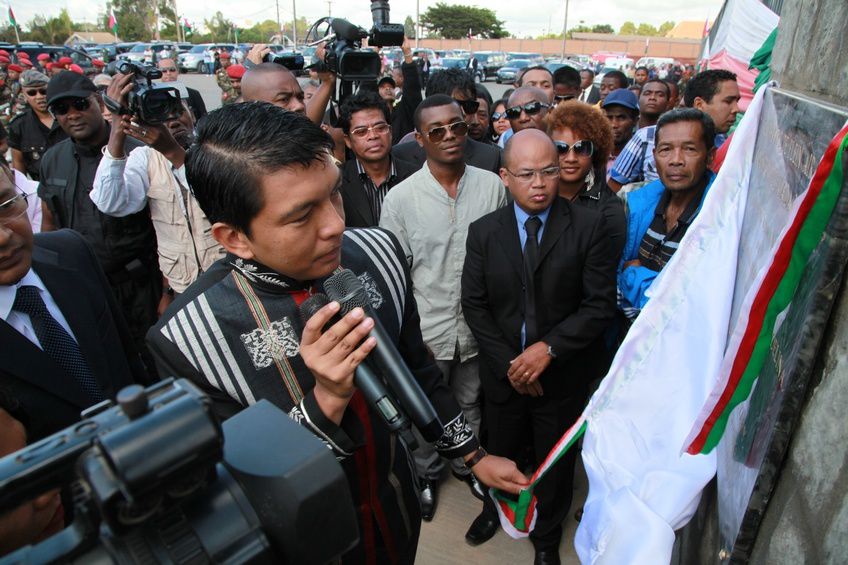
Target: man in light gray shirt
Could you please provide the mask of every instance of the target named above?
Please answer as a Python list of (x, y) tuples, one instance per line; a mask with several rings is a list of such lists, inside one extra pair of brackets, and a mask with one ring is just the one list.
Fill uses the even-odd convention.
[[(399, 240), (410, 266), (415, 296), (421, 317), (422, 334), (475, 433), (479, 432), (481, 416), (481, 390), (477, 361), (477, 345), (462, 315), (460, 282), (465, 255), (465, 243), (469, 225), (481, 217), (507, 204), (506, 191), (499, 177), (492, 172), (466, 165), (463, 155), (468, 131), (460, 106), (448, 95), (432, 95), (420, 104), (414, 116), (416, 139), (426, 153), (426, 162), (422, 168), (389, 191), (383, 203), (380, 226), (393, 232)], [(422, 482), (422, 515), (425, 520), (432, 520), (436, 503), (436, 483), (442, 473), (443, 465), (436, 451), (419, 437), (420, 448), (413, 453), (417, 472)], [(473, 494), (482, 499), (485, 490), (459, 460), (451, 462), (454, 475), (468, 484)]]

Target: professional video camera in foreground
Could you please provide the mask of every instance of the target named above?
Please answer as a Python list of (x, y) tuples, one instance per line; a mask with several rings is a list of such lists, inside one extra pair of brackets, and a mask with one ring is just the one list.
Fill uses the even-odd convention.
[(155, 84), (151, 81), (162, 78), (162, 72), (155, 67), (125, 61), (118, 64), (116, 68), (118, 73), (136, 76), (136, 82), (131, 92), (127, 96), (127, 107), (105, 95), (104, 102), (112, 113), (120, 115), (133, 115), (141, 122), (152, 125), (164, 123), (178, 117), (183, 111), (179, 90), (166, 84)]
[(4, 513), (45, 492), (70, 483), (74, 501), (74, 521), (61, 532), (34, 546), (27, 546), (3, 558), (0, 563), (261, 563), (320, 564), (336, 559), (357, 542), (357, 529), (352, 500), (343, 471), (324, 444), (267, 401), (261, 401), (220, 424), (212, 414), (209, 399), (187, 380), (168, 379), (145, 390), (136, 384), (119, 392), (116, 405), (109, 400), (87, 410), (82, 421), (0, 461), (0, 512)]

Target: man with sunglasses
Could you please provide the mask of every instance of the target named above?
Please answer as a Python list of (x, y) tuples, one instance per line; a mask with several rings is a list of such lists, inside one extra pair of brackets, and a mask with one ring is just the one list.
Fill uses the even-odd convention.
[(577, 98), (583, 92), (581, 89), (581, 74), (575, 69), (567, 65), (565, 65), (556, 70), (553, 75), (554, 87), (554, 99), (553, 101), (555, 105), (561, 102)]
[[(89, 197), (103, 150), (109, 139), (110, 127), (102, 115), (101, 99), (94, 84), (86, 77), (70, 71), (61, 71), (47, 84), (47, 101), (50, 112), (69, 137), (50, 148), (41, 159), (39, 194), (43, 202), (43, 230), (70, 228), (80, 233), (93, 249), (130, 327), (131, 333), (153, 377), (156, 371), (144, 344), (145, 333), (157, 318), (157, 310), (162, 294), (162, 279), (156, 260), (156, 238), (148, 210), (119, 219), (101, 213)], [(133, 140), (127, 140), (125, 149), (127, 153), (141, 144)]]
[[(179, 67), (173, 59), (169, 58), (161, 58), (158, 62), (158, 68), (162, 73), (161, 82), (180, 82), (180, 76)], [(188, 103), (195, 120), (199, 120), (207, 114), (207, 111), (201, 93), (195, 89), (187, 87), (188, 95)]]
[(378, 94), (365, 90), (347, 98), (340, 108), (338, 126), (344, 133), (344, 142), (355, 157), (346, 161), (342, 168), (342, 192), (345, 215), (346, 227), (373, 227), (378, 225), (383, 201), (389, 190), (415, 172), (416, 168), (413, 164), (392, 157), (390, 152), (392, 132), (387, 104)]
[(47, 84), (49, 80), (47, 76), (35, 70), (27, 70), (21, 76), (22, 93), (26, 100), (26, 109), (11, 120), (9, 126), (9, 145), (12, 150), (12, 166), (17, 170), (35, 180), (39, 180), (39, 165), (41, 157), (48, 148), (67, 137), (64, 131), (49, 112), (47, 102)]
[[(446, 95), (452, 98), (461, 107), (463, 120), (471, 127), (478, 120), (477, 115), (479, 104), (476, 99), (476, 87), (473, 81), (463, 69), (442, 69), (433, 73), (427, 84), (425, 94), (427, 98), (437, 94)], [(500, 149), (496, 147), (475, 141), (467, 138), (464, 149), (464, 161), (469, 165), (496, 173), (500, 167)], [(392, 148), (392, 156), (415, 164), (420, 168), (427, 159), (424, 149), (415, 139), (403, 140)], [(418, 137), (417, 132), (414, 137)]]
[[(507, 205), (506, 193), (500, 179), (492, 173), (466, 164), (463, 155), (469, 129), (459, 104), (448, 95), (434, 95), (425, 99), (415, 112), (416, 138), (427, 157), (423, 167), (391, 190), (383, 201), (380, 226), (393, 232), (399, 240), (410, 268), (414, 293), (421, 317), (421, 330), (425, 343), (432, 352), (447, 384), (451, 387), (472, 429), (479, 434), (481, 415), (481, 391), (478, 370), (476, 342), (460, 313), (460, 276), (465, 253), (465, 240), (469, 224), (487, 213)], [(422, 487), (422, 514), (425, 520), (432, 519), (436, 505), (436, 489), (443, 467), (440, 457), (432, 445), (419, 438), (420, 447), (413, 455)], [(460, 460), (451, 460), (454, 476), (468, 484), (474, 496), (483, 498), (485, 491)]]
[[(518, 132), (507, 144), (501, 176), (513, 198), (513, 204), (482, 217), (470, 225), (461, 283), (461, 308), (480, 349), (480, 376), (484, 390), (489, 449), (503, 456), (519, 457), (530, 437), (536, 464), (540, 464), (583, 409), (591, 376), (591, 345), (602, 333), (615, 314), (615, 254), (611, 252), (604, 218), (598, 211), (578, 206), (558, 196), (560, 169), (558, 151), (546, 133), (530, 129)], [(564, 456), (535, 490), (539, 513), (531, 536), (537, 565), (560, 564), (559, 551), (563, 521), (570, 509), (575, 449)], [(483, 509), (465, 536), (474, 545), (490, 540), (499, 526), (498, 515), (492, 499), (486, 496)]]
[(514, 133), (527, 129), (535, 129), (544, 130), (544, 119), (551, 105), (547, 100), (547, 94), (542, 90), (535, 87), (520, 87), (513, 92), (509, 98), (506, 113)]

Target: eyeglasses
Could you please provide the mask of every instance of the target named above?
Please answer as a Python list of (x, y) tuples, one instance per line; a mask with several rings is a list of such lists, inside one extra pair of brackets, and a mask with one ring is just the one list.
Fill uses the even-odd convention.
[(479, 108), (479, 102), (475, 100), (459, 100), (455, 98), (454, 99), (460, 106), (464, 114), (468, 115), (476, 113)]
[(371, 132), (381, 135), (389, 132), (390, 126), (385, 121), (368, 126), (361, 126), (350, 130), (350, 135), (360, 138), (364, 138)]
[(40, 88), (38, 89), (30, 89), (25, 91), (26, 95), (32, 97), (39, 95), (45, 96), (47, 92), (46, 88)]
[(170, 67), (166, 68), (160, 68), (159, 70), (164, 73), (165, 72), (177, 72), (177, 69), (174, 67)]
[(70, 99), (62, 99), (50, 105), (50, 112), (55, 116), (65, 115), (69, 112), (71, 107), (79, 111), (86, 111), (90, 106), (90, 100), (87, 98), (72, 98)]
[(555, 95), (554, 99), (557, 103), (565, 101), (572, 100), (576, 98), (576, 96), (572, 95)]
[(431, 142), (439, 142), (444, 139), (449, 128), (453, 135), (459, 137), (467, 135), (469, 128), (468, 124), (464, 121), (458, 121), (447, 125), (435, 127), (427, 132), (427, 136)]
[(573, 150), (575, 155), (583, 157), (592, 157), (594, 150), (594, 146), (592, 142), (587, 140), (579, 140), (570, 145), (567, 143), (560, 141), (554, 141), (555, 145), (560, 156), (564, 156)]
[(493, 112), (491, 116), (492, 121), (497, 121), (501, 119), (502, 118), (507, 118), (505, 110), (504, 112)]
[(512, 171), (507, 168), (506, 170), (521, 183), (530, 183), (535, 177), (538, 174), (543, 181), (546, 178), (555, 178), (559, 177), (560, 170), (560, 166), (553, 166), (538, 170), (529, 170), (517, 172), (518, 173)]
[(544, 108), (550, 108), (549, 104), (544, 103), (537, 101), (533, 101), (520, 106), (516, 106), (505, 109), (505, 112), (508, 119), (516, 119), (520, 117), (522, 110), (529, 116), (537, 114)]
[(1, 203), (0, 204), (0, 225), (6, 225), (16, 220), (25, 214), (27, 210), (27, 196), (23, 193), (18, 193), (13, 197)]

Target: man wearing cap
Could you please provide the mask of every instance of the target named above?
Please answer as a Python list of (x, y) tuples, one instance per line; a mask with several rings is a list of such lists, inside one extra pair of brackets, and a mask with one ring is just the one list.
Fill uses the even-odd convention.
[(231, 65), (231, 55), (225, 51), (220, 56), (221, 67), (215, 72), (217, 83), (222, 92), (221, 98), (223, 103), (228, 103), (234, 101), (238, 96), (234, 92), (230, 78), (227, 70)]
[(42, 53), (37, 55), (36, 59), (41, 70), (45, 71), (47, 70), (46, 66), (51, 60), (50, 55), (46, 53)]
[[(180, 74), (179, 67), (173, 59), (169, 58), (160, 58), (157, 64), (158, 68), (162, 74), (161, 82), (180, 82)], [(199, 120), (205, 116), (207, 112), (202, 96), (198, 90), (192, 88), (186, 87), (188, 94), (188, 102), (195, 120)]]
[[(102, 101), (94, 84), (87, 77), (68, 71), (61, 71), (47, 84), (47, 102), (50, 112), (69, 137), (50, 148), (41, 159), (39, 194), (44, 203), (43, 226), (45, 231), (56, 228), (70, 228), (80, 233), (94, 249), (120, 307), (129, 324), (131, 333), (152, 375), (156, 373), (144, 343), (145, 332), (157, 320), (157, 310), (162, 292), (162, 280), (156, 259), (156, 241), (152, 223), (147, 210), (120, 219), (101, 214), (89, 197), (97, 169), (110, 134), (110, 128), (102, 113)], [(127, 152), (141, 144), (133, 140), (127, 140)]]
[[(181, 93), (183, 108), (181, 115), (160, 125), (134, 124), (130, 116), (117, 117), (110, 132), (109, 142), (98, 167), (90, 197), (100, 211), (115, 217), (125, 217), (148, 209), (156, 232), (160, 267), (164, 277), (165, 297), (162, 306), (177, 294), (181, 293), (216, 261), (224, 255), (223, 249), (211, 235), (211, 225), (188, 187), (184, 165), (186, 151), (194, 139), (193, 133), (195, 121), (190, 110), (187, 89), (181, 84), (171, 82)], [(106, 92), (109, 97), (126, 105), (126, 93), (121, 91), (133, 80), (132, 76), (118, 73)], [(128, 135), (146, 144), (129, 152), (125, 152), (125, 142)]]
[(27, 70), (20, 76), (21, 94), (24, 99), (23, 110), (9, 122), (9, 145), (12, 150), (12, 167), (34, 180), (39, 180), (39, 167), (41, 157), (48, 148), (67, 137), (64, 131), (49, 112), (47, 102), (47, 76), (35, 70)]
[(637, 96), (629, 89), (618, 89), (609, 93), (601, 105), (612, 127), (614, 147), (609, 156), (607, 166), (607, 176), (609, 176), (613, 163), (634, 134), (639, 118), (639, 108)]
[(18, 105), (21, 90), (21, 86), (19, 81), (21, 73), (24, 71), (23, 67), (18, 64), (12, 63), (7, 68), (7, 75), (6, 84), (9, 88), (11, 92), (11, 102), (10, 115), (13, 116), (19, 112)]
[[(58, 59), (57, 63), (60, 68), (59, 70), (70, 70), (70, 66), (74, 63), (72, 58), (67, 56), (63, 56)], [(55, 68), (55, 63), (54, 66)]]
[(238, 64), (227, 66), (225, 72), (227, 74), (229, 81), (229, 88), (222, 91), (222, 104), (228, 104), (242, 101), (241, 100), (241, 80), (245, 73), (245, 66)]

